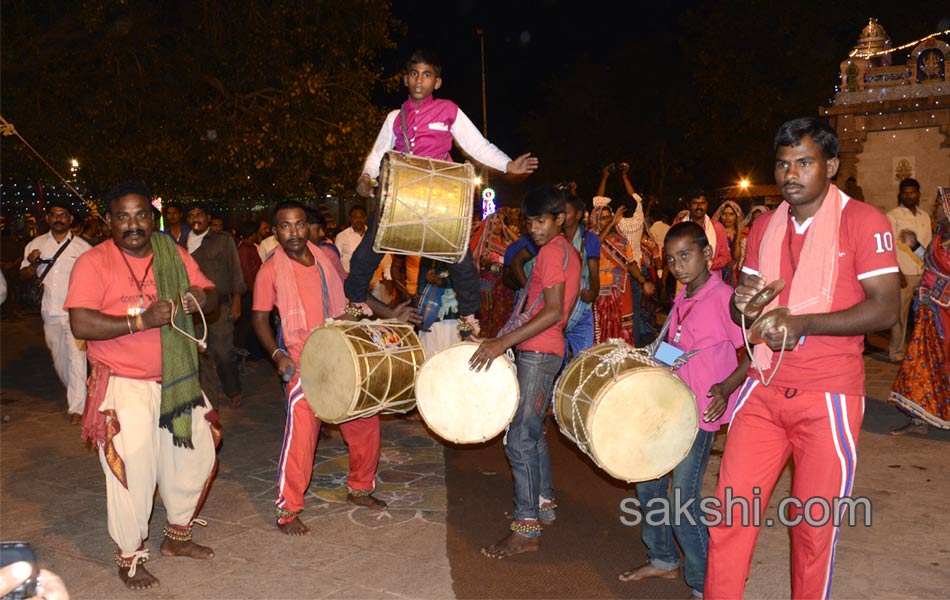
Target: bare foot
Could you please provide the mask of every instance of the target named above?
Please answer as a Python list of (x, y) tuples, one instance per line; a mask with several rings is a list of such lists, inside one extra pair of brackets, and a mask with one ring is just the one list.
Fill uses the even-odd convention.
[(278, 523), (277, 526), (284, 534), (291, 536), (299, 536), (308, 535), (310, 532), (309, 528), (301, 522), (299, 518), (294, 518), (294, 519), (285, 523)]
[(889, 435), (896, 436), (901, 436), (909, 434), (920, 435), (927, 435), (929, 432), (929, 426), (924, 422), (920, 422), (912, 420), (902, 426), (891, 431)]
[(81, 424), (82, 420), (82, 415), (78, 413), (71, 413), (70, 416), (70, 424), (72, 425), (76, 425)]
[(482, 548), (481, 553), (485, 556), (491, 558), (503, 559), (518, 554), (538, 551), (540, 547), (540, 538), (528, 538), (512, 531), (510, 534), (495, 544), (487, 548)]
[(166, 537), (161, 544), (160, 551), (163, 556), (172, 557), (187, 557), (204, 560), (214, 558), (214, 551), (209, 547), (199, 545), (191, 541), (178, 541), (172, 540)]
[(240, 406), (242, 402), (242, 395), (243, 394), (239, 393), (234, 396), (230, 398), (230, 403), (232, 408), (236, 408)]
[(619, 580), (623, 582), (638, 581), (651, 578), (672, 579), (678, 579), (680, 575), (680, 569), (676, 568), (672, 570), (663, 570), (653, 566), (649, 562), (635, 569), (624, 571), (619, 576)]
[(348, 494), (347, 499), (348, 504), (365, 507), (370, 509), (379, 511), (387, 509), (387, 503), (376, 498), (371, 495), (363, 496), (359, 496), (352, 494)]
[(138, 564), (136, 570), (135, 575), (130, 577), (129, 574), (130, 568), (118, 568), (119, 577), (128, 588), (132, 590), (142, 590), (155, 588), (160, 586), (159, 580), (149, 573), (142, 564)]

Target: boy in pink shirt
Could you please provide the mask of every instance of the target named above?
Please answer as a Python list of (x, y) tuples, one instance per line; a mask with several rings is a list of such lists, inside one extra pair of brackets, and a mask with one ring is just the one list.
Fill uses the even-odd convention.
[[(729, 310), (733, 289), (718, 277), (712, 277), (709, 268), (714, 252), (703, 228), (688, 220), (672, 226), (665, 237), (664, 252), (668, 270), (684, 288), (674, 300), (666, 342), (686, 352), (699, 351), (675, 372), (694, 393), (700, 415), (699, 431), (688, 454), (671, 473), (656, 479), (635, 484), (639, 503), (646, 510), (664, 500), (671, 507), (666, 516), (677, 519), (658, 525), (649, 518), (642, 522), (642, 539), (648, 550), (649, 562), (637, 568), (623, 572), (620, 581), (637, 581), (654, 577), (676, 580), (680, 575), (680, 557), (673, 540), (674, 535), (683, 551), (685, 579), (695, 595), (702, 597), (709, 535), (700, 510), (700, 495), (706, 466), (715, 434), (721, 425), (729, 422), (736, 402), (738, 385), (745, 379), (748, 359), (739, 366), (735, 350), (743, 345), (741, 330), (732, 320)], [(688, 515), (680, 515), (675, 508), (689, 503)], [(673, 502), (669, 503), (671, 477)]]
[(517, 350), (516, 364), (520, 391), (519, 405), (506, 435), (506, 454), (511, 464), (515, 491), (515, 511), (510, 534), (492, 546), (481, 550), (485, 556), (499, 559), (525, 552), (537, 551), (540, 546), (541, 525), (554, 520), (554, 499), (547, 445), (544, 435), (544, 422), (556, 375), (562, 365), (565, 348), (564, 327), (579, 293), (581, 270), (579, 254), (562, 233), (565, 216), (567, 194), (557, 188), (549, 187), (532, 191), (525, 198), (522, 210), (527, 220), (528, 232), (539, 250), (534, 267), (527, 283), (524, 303), (517, 307), (498, 337), (483, 341), (470, 360), (470, 367), (476, 371), (490, 366), (491, 362), (512, 346)]

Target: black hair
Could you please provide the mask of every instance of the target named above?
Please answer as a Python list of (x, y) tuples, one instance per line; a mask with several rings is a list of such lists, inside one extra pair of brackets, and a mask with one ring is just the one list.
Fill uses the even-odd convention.
[(171, 208), (175, 208), (179, 210), (179, 212), (183, 212), (183, 207), (181, 203), (177, 201), (170, 201), (163, 204), (163, 212), (167, 212), (167, 210)]
[(198, 209), (205, 213), (209, 217), (209, 221), (214, 215), (209, 205), (202, 202), (194, 201), (187, 203), (181, 211), (186, 215), (193, 210)]
[(320, 211), (314, 208), (310, 207), (306, 207), (305, 210), (307, 216), (307, 220), (309, 225), (319, 225), (326, 230), (327, 224), (326, 220)]
[(436, 53), (425, 49), (419, 49), (413, 52), (406, 64), (406, 72), (408, 73), (415, 64), (425, 63), (431, 65), (435, 72), (436, 77), (441, 77), (442, 73), (442, 64), (441, 60)]
[(354, 211), (359, 210), (363, 211), (364, 213), (368, 215), (368, 213), (366, 209), (363, 205), (359, 204), (354, 204), (349, 210), (349, 215), (352, 215)]
[(915, 187), (919, 192), (920, 188), (920, 184), (916, 179), (908, 177), (900, 181), (898, 188), (899, 192), (906, 188), (911, 187)]
[(53, 198), (55, 199), (48, 200), (45, 212), (49, 214), (53, 208), (61, 208), (66, 210), (74, 217), (78, 216), (77, 215), (69, 201), (63, 198)]
[(856, 178), (852, 176), (846, 179), (846, 183), (857, 182)]
[(672, 226), (668, 231), (664, 239), (664, 245), (678, 239), (687, 239), (696, 244), (702, 250), (710, 245), (707, 237), (704, 228), (691, 221), (683, 221)]
[(111, 215), (113, 203), (124, 196), (132, 194), (144, 197), (151, 206), (152, 192), (145, 183), (140, 180), (131, 180), (116, 185), (107, 192), (103, 199)]
[(541, 187), (528, 192), (523, 201), (522, 211), (526, 217), (540, 217), (546, 214), (549, 214), (555, 217), (565, 212), (567, 199), (568, 194), (556, 187)]
[(577, 212), (583, 214), (586, 210), (586, 206), (584, 200), (573, 194), (568, 193), (566, 199), (566, 203), (572, 205)]
[(238, 229), (238, 233), (241, 238), (245, 239), (250, 237), (257, 233), (258, 229), (258, 224), (253, 221), (244, 221), (239, 224)]
[(276, 226), (277, 222), (276, 219), (279, 212), (283, 210), (292, 209), (300, 209), (306, 213), (307, 206), (296, 200), (284, 200), (277, 203), (273, 210), (271, 221), (272, 225)]
[(686, 194), (685, 197), (687, 205), (694, 199), (706, 196), (706, 193), (704, 189), (696, 187), (689, 189)]
[(810, 137), (821, 149), (823, 158), (828, 159), (837, 157), (839, 152), (839, 141), (835, 131), (823, 120), (813, 117), (803, 117), (787, 121), (780, 126), (773, 143), (773, 151), (781, 147), (790, 147), (799, 145), (805, 136)]

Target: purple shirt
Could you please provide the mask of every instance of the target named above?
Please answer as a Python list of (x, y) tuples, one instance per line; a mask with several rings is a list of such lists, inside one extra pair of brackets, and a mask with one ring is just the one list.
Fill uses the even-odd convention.
[[(670, 316), (671, 321), (666, 341), (684, 351), (700, 350), (685, 365), (675, 372), (695, 394), (699, 413), (699, 428), (708, 431), (716, 431), (731, 420), (738, 394), (738, 388), (730, 395), (726, 411), (717, 421), (708, 423), (702, 420), (702, 415), (713, 399), (706, 397), (710, 387), (725, 380), (736, 368), (738, 364), (736, 349), (743, 346), (742, 330), (730, 318), (729, 305), (734, 289), (716, 277), (711, 277), (693, 297), (686, 298), (686, 287), (676, 296)], [(678, 331), (681, 335), (678, 342), (674, 341)]]

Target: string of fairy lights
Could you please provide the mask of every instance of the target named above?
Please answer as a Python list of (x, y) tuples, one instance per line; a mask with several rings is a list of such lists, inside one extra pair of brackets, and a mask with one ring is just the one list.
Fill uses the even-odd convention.
[(850, 58), (856, 57), (863, 58), (868, 58), (881, 56), (909, 48), (913, 47), (925, 41), (938, 36), (950, 34), (950, 28), (942, 31), (933, 33), (919, 39), (894, 48), (889, 48), (873, 52), (867, 49), (861, 48), (854, 48), (849, 55)]

